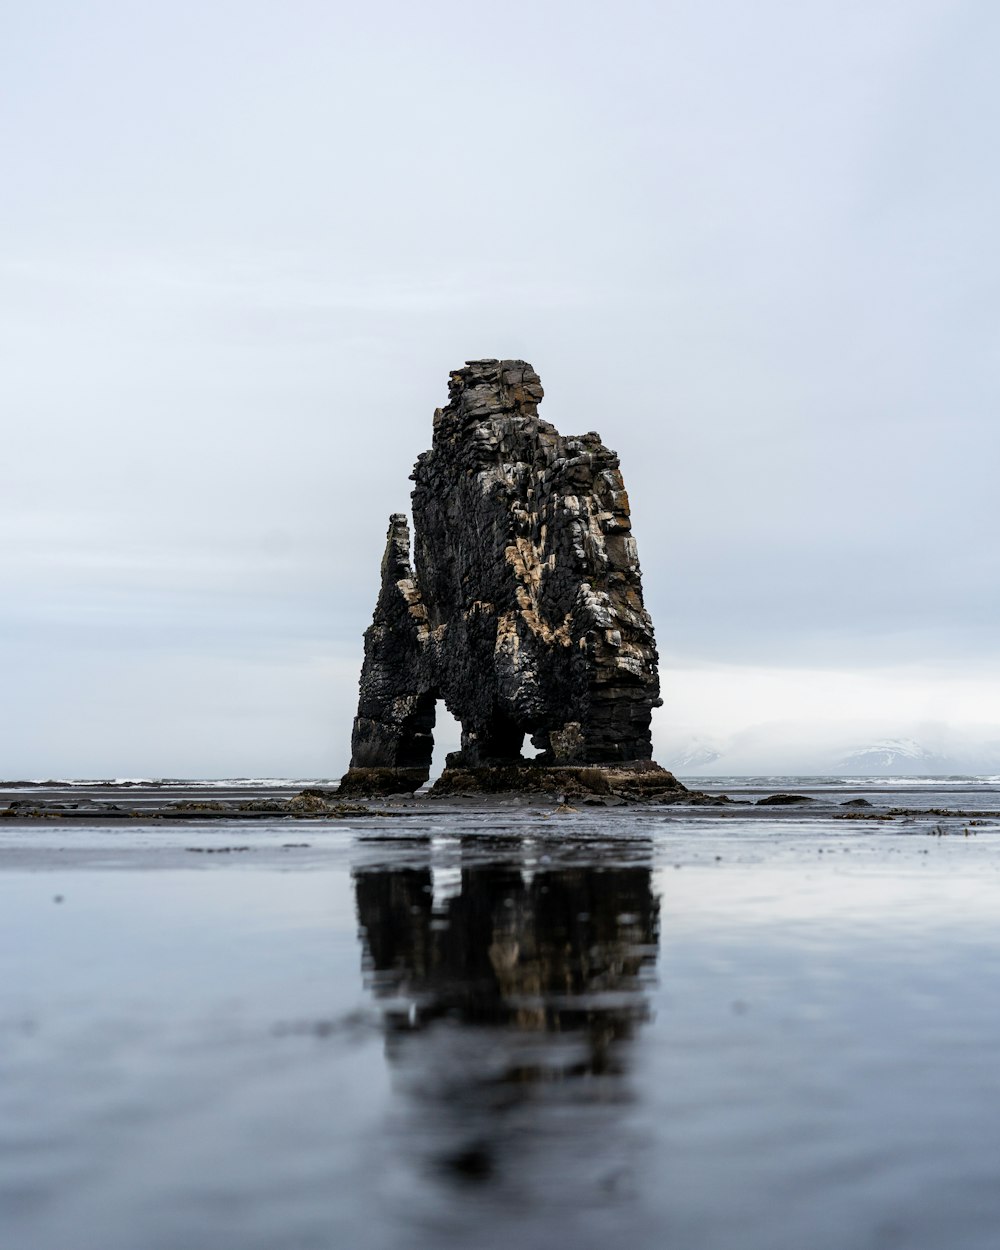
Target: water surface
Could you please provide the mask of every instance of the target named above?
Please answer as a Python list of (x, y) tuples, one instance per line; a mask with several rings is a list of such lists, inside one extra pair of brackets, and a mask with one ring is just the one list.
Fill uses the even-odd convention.
[[(960, 815), (861, 820), (816, 787), (815, 810), (615, 809), (556, 813), (552, 804), (492, 810), (399, 806), (389, 818), (118, 827), (0, 826), (0, 1210), (5, 1244), (37, 1250), (159, 1250), (417, 1246), (682, 1246), (685, 1250), (991, 1247), (1000, 1227), (1000, 995), (1000, 842), (994, 817)], [(897, 806), (955, 811), (941, 789), (896, 789), (883, 797), (866, 787), (876, 815)], [(983, 786), (960, 806), (990, 812), (1000, 796)]]

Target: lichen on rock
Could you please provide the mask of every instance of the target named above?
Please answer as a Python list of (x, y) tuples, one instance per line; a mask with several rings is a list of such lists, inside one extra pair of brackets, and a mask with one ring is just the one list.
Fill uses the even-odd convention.
[[(638, 557), (618, 458), (595, 433), (564, 437), (537, 415), (543, 392), (537, 373), (524, 361), (475, 360), (450, 375), (448, 404), (434, 413), (432, 448), (418, 457), (413, 473), (414, 550), (411, 564), (409, 525), (402, 513), (391, 516), (374, 619), (367, 632), (350, 770), (341, 783), (342, 794), (414, 790), (429, 778), (436, 704), (440, 698), (462, 725), (461, 750), (448, 756), (448, 770), (608, 767), (663, 772), (651, 763), (650, 715), (661, 702), (652, 622), (644, 606)], [(531, 762), (521, 759), (526, 736), (537, 753)]]

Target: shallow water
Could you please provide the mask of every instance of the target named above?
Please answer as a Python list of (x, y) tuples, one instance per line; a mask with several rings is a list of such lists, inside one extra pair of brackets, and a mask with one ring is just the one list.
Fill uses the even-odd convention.
[[(997, 820), (923, 816), (889, 822), (835, 819), (839, 812), (620, 809), (557, 813), (547, 804), (520, 809), (400, 807), (396, 816), (333, 824), (307, 821), (115, 828), (0, 827), (0, 1212), (6, 1245), (42, 1250), (438, 1246), (682, 1246), (685, 1250), (991, 1247), (1000, 1226), (1000, 995), (1000, 841)], [(944, 807), (927, 790), (869, 798), (882, 806)], [(987, 787), (977, 806), (1000, 806)]]

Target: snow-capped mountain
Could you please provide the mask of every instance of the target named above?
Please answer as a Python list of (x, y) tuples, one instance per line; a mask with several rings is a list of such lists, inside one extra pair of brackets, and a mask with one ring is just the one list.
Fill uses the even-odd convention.
[(953, 761), (932, 751), (910, 738), (888, 738), (852, 750), (836, 762), (835, 771), (840, 772), (857, 772), (865, 774), (901, 773), (905, 775), (932, 774), (951, 771)]
[(775, 723), (748, 727), (727, 739), (713, 739), (705, 734), (665, 736), (657, 742), (657, 753), (668, 761), (673, 770), (682, 776), (749, 775), (773, 773), (855, 776), (885, 776), (1000, 775), (1000, 740), (993, 731), (989, 736), (955, 730), (916, 736), (884, 734), (861, 739), (864, 729), (842, 730), (791, 723)]
[(706, 732), (667, 732), (657, 736), (657, 756), (681, 776), (759, 775), (766, 774), (855, 776), (897, 776), (1000, 775), (1000, 726), (967, 727), (944, 725), (902, 725), (894, 727), (854, 724), (813, 725), (792, 721), (754, 724), (726, 737), (715, 737)]
[(718, 749), (708, 742), (698, 739), (688, 742), (675, 761), (675, 767), (679, 770), (699, 770), (707, 767), (722, 758), (723, 752)]

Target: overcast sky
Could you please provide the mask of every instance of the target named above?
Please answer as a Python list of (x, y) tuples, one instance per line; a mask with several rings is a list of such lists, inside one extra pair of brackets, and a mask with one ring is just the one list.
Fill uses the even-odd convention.
[(363, 632), (371, 617), (388, 514), (408, 507), (410, 466), (429, 441), (449, 370), (476, 356), (523, 357), (538, 369), (547, 393), (542, 413), (566, 434), (596, 429), (621, 456), (665, 681), (657, 742), (733, 733), (759, 721), (856, 719), (889, 731), (916, 721), (1000, 722), (998, 415), (1000, 384), (1000, 165), (996, 158), (1000, 6), (958, 0), (618, 0), (614, 3), (333, 2), (14, 0), (0, 8), (0, 406), (3, 422), (0, 775), (338, 775), (347, 764)]

